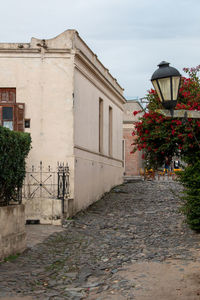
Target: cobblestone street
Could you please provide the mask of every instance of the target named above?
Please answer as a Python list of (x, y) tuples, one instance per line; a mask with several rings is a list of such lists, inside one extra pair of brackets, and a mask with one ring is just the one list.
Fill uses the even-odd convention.
[(181, 187), (177, 182), (147, 181), (139, 181), (129, 182), (115, 188), (104, 196), (101, 200), (91, 206), (85, 211), (78, 214), (71, 220), (67, 220), (65, 227), (62, 231), (52, 234), (40, 244), (34, 245), (13, 261), (4, 262), (0, 263), (0, 299), (39, 299), (60, 300), (64, 299), (115, 300), (132, 299), (141, 300), (145, 299), (154, 300), (192, 299), (196, 300), (200, 299), (200, 235), (190, 230), (183, 220), (183, 216), (179, 213), (180, 199), (176, 195), (180, 195)]

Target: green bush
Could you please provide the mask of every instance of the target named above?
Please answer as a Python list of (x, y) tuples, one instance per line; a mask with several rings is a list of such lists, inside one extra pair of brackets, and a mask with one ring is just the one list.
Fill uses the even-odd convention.
[(200, 231), (200, 161), (198, 158), (196, 161), (194, 160), (193, 164), (188, 165), (183, 172), (179, 172), (179, 180), (183, 185), (185, 188), (184, 195), (182, 198), (184, 202), (183, 206), (182, 207), (182, 211), (185, 215), (186, 217), (186, 221), (189, 225), (191, 229), (198, 231)]
[(29, 152), (31, 145), (31, 139), (30, 134), (26, 133), (11, 131), (8, 129), (0, 126), (0, 202), (7, 202), (15, 198), (16, 190), (22, 186), (25, 175), (25, 159)]

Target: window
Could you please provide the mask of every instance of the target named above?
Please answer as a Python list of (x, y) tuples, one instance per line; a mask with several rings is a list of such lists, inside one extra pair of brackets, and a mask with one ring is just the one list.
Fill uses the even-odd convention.
[(112, 107), (109, 106), (109, 139), (108, 143), (109, 149), (108, 153), (109, 151), (109, 156), (112, 156), (113, 140), (113, 114)]
[(2, 126), (3, 126), (10, 129), (11, 130), (13, 130), (13, 107), (2, 107)]
[(25, 128), (30, 128), (30, 119), (25, 119), (24, 124)]
[(14, 88), (0, 88), (0, 103), (16, 103), (16, 89)]
[(16, 89), (14, 88), (0, 88), (0, 125), (10, 129), (11, 130), (20, 131), (24, 131), (24, 103), (16, 103)]
[(101, 99), (99, 99), (99, 152), (102, 153), (103, 153), (103, 100)]

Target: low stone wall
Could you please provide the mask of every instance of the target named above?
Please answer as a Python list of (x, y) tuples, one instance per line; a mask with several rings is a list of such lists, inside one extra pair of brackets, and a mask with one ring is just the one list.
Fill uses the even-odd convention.
[(8, 206), (0, 207), (0, 261), (6, 257), (10, 255), (22, 252), (26, 249), (26, 243), (25, 220), (25, 208), (23, 204), (19, 205), (12, 205)]
[(38, 220), (40, 224), (44, 224), (61, 225), (62, 213), (62, 202), (60, 199), (44, 198), (40, 197), (42, 198), (23, 199), (23, 202), (25, 206), (25, 216), (26, 220)]

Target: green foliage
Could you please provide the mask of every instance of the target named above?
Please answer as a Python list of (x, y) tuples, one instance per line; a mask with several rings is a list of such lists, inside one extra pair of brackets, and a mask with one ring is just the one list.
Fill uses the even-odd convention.
[(19, 256), (20, 255), (18, 252), (17, 254), (8, 256), (9, 257), (4, 258), (4, 262), (12, 262), (16, 260)]
[(200, 231), (200, 159), (195, 160), (192, 164), (187, 166), (184, 171), (180, 172), (179, 175), (179, 180), (183, 185), (185, 188), (184, 196), (182, 197), (184, 201), (183, 208), (182, 206), (182, 211), (186, 216), (186, 221), (192, 229), (199, 231)]
[(29, 152), (31, 145), (31, 138), (29, 134), (20, 132), (11, 131), (8, 129), (0, 126), (0, 201), (8, 201), (15, 198), (16, 189), (21, 187), (25, 176), (25, 159)]

